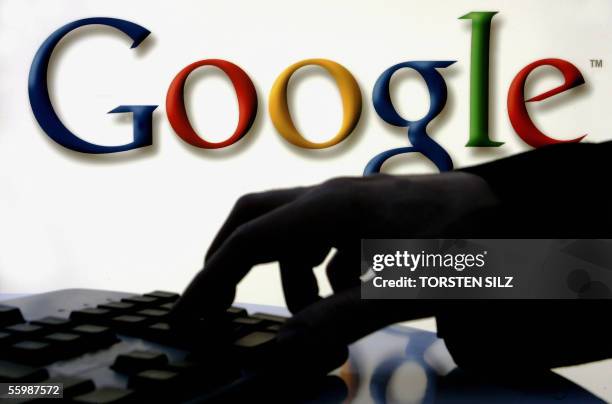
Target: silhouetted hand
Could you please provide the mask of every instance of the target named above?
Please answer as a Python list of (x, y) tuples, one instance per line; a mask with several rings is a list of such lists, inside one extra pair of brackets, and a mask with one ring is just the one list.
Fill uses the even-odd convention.
[[(347, 344), (387, 324), (433, 314), (431, 307), (412, 302), (399, 305), (395, 302), (365, 301), (360, 300), (360, 239), (368, 238), (428, 237), (437, 234), (460, 218), (481, 209), (494, 206), (497, 202), (486, 183), (478, 176), (459, 171), (435, 175), (409, 176), (379, 175), (368, 177), (334, 179), (315, 186), (272, 191), (246, 195), (238, 201), (210, 247), (203, 270), (193, 280), (176, 306), (175, 313), (183, 317), (213, 317), (232, 304), (237, 284), (254, 265), (276, 261), (280, 264), (282, 284), (288, 308), (295, 315), (284, 333), (307, 335), (310, 340), (322, 339), (329, 343), (341, 345)], [(324, 261), (332, 248), (338, 249), (327, 266), (327, 274), (335, 295), (321, 299), (313, 269)]]
[[(505, 369), (540, 369), (604, 358), (612, 352), (607, 322), (601, 322), (601, 311), (611, 309), (609, 302), (563, 301), (458, 301), (362, 300), (360, 296), (360, 240), (367, 238), (590, 238), (609, 235), (612, 227), (610, 200), (599, 195), (601, 178), (596, 174), (607, 168), (611, 144), (560, 144), (456, 172), (418, 176), (375, 175), (370, 177), (333, 179), (320, 185), (246, 195), (239, 200), (213, 242), (207, 254), (204, 267), (187, 288), (173, 312), (176, 319), (217, 316), (233, 302), (236, 286), (255, 264), (279, 261), (287, 306), (294, 315), (280, 333), (279, 341), (289, 344), (298, 340), (302, 347), (343, 346), (389, 324), (423, 317), (436, 316), (439, 331), (460, 366), (475, 368), (491, 365)], [(332, 248), (337, 250), (327, 266), (327, 275), (334, 291), (333, 295), (321, 299), (312, 268), (322, 263)]]

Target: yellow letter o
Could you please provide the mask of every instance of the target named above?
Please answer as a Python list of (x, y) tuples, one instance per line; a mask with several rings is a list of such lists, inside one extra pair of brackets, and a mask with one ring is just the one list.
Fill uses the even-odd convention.
[[(281, 73), (276, 80), (271, 90), (269, 98), (269, 111), (272, 122), (279, 133), (291, 143), (302, 148), (317, 149), (327, 148), (337, 144), (349, 136), (356, 126), (360, 117), (362, 105), (361, 93), (358, 85), (352, 74), (341, 65), (333, 61), (325, 59), (306, 59), (290, 66)], [(288, 84), (291, 77), (298, 69), (308, 65), (316, 65), (325, 69), (334, 79), (338, 87), (341, 96), (343, 108), (343, 118), (341, 128), (335, 136), (327, 141), (318, 143), (309, 141), (300, 134), (294, 124), (289, 110), (287, 96)]]

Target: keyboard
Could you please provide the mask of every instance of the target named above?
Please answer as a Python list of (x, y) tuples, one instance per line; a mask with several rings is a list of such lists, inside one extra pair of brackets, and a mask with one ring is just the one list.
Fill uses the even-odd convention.
[[(64, 400), (54, 400), (75, 403), (184, 403), (235, 402), (261, 400), (269, 402), (307, 402), (313, 399), (334, 402), (338, 394), (326, 373), (342, 363), (321, 358), (288, 359), (276, 351), (276, 337), (287, 318), (269, 313), (249, 313), (242, 307), (230, 307), (220, 321), (196, 320), (178, 329), (169, 321), (169, 314), (179, 294), (163, 291), (140, 294), (83, 289), (67, 289), (0, 302), (0, 383), (62, 383)], [(10, 402), (38, 402), (36, 398), (5, 401)], [(296, 360), (313, 364), (293, 366)]]

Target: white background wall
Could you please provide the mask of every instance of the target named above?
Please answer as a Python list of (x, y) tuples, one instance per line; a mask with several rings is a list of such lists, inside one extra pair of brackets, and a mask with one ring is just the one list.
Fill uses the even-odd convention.
[[(359, 175), (369, 159), (382, 150), (407, 144), (405, 133), (380, 121), (370, 103), (371, 91), (377, 76), (390, 65), (406, 60), (459, 60), (443, 73), (448, 82), (449, 100), (445, 113), (433, 126), (432, 136), (451, 152), (457, 167), (482, 162), (529, 149), (514, 133), (507, 118), (505, 100), (510, 81), (524, 65), (544, 57), (563, 57), (578, 66), (587, 80), (588, 86), (531, 108), (542, 129), (562, 139), (588, 132), (591, 142), (610, 138), (609, 101), (612, 78), (607, 69), (591, 69), (590, 59), (610, 60), (612, 3), (606, 0), (560, 1), (335, 1), (313, 0), (305, 2), (271, 1), (96, 1), (0, 0), (0, 292), (31, 292), (70, 287), (89, 287), (141, 291), (157, 288), (181, 290), (201, 265), (204, 252), (237, 197), (246, 192), (318, 182), (338, 175)], [(267, 96), (274, 79), (286, 67), (299, 60), (314, 57), (330, 58), (346, 66), (360, 82), (365, 108), (357, 131), (345, 142), (329, 150), (301, 150), (289, 144), (276, 133), (267, 114)], [(261, 107), (253, 130), (238, 144), (225, 150), (203, 151), (184, 144), (172, 131), (164, 112), (165, 94), (173, 76), (187, 64), (205, 58), (226, 58), (246, 70), (257, 87)], [(27, 97), (27, 76), (34, 53), (50, 33), (67, 22), (90, 16), (112, 16), (139, 23), (153, 32), (140, 49), (130, 51), (128, 39), (108, 28), (84, 28), (64, 39), (53, 57), (50, 81), (54, 104), (69, 128), (92, 142), (112, 145), (131, 140), (130, 120), (105, 114), (119, 104), (157, 104), (154, 147), (147, 151), (106, 156), (88, 156), (66, 150), (49, 140), (34, 121)], [(501, 11), (494, 21), (492, 59), (492, 137), (507, 143), (499, 149), (471, 150), (464, 147), (468, 137), (470, 23), (457, 18), (476, 9)], [(225, 77), (210, 67), (192, 75), (188, 84), (190, 115), (195, 127), (209, 139), (221, 140), (234, 130), (238, 110), (231, 85)], [(335, 84), (318, 69), (297, 73), (292, 86), (294, 116), (308, 139), (323, 140), (335, 133), (341, 121), (341, 107)], [(256, 269), (240, 286), (238, 298), (244, 302), (283, 303), (276, 270), (271, 266)], [(428, 109), (428, 97), (423, 81), (410, 73), (400, 73), (394, 81), (396, 102), (408, 117), (417, 118)], [(393, 173), (433, 172), (433, 165), (414, 156), (396, 158), (392, 166)], [(530, 94), (559, 83), (560, 77), (542, 71)]]

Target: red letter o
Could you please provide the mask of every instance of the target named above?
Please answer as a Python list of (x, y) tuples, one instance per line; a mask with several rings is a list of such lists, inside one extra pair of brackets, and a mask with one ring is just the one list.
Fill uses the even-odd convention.
[[(226, 147), (240, 140), (249, 130), (255, 119), (257, 111), (257, 96), (255, 88), (249, 76), (238, 66), (228, 61), (217, 59), (208, 59), (193, 63), (181, 70), (173, 80), (168, 90), (166, 101), (166, 111), (170, 124), (179, 137), (189, 144), (200, 148), (213, 149)], [(221, 142), (210, 142), (203, 139), (197, 134), (189, 122), (184, 101), (184, 87), (189, 74), (196, 69), (203, 66), (213, 66), (222, 70), (231, 80), (237, 95), (239, 110), (239, 119), (234, 133), (227, 139)]]

